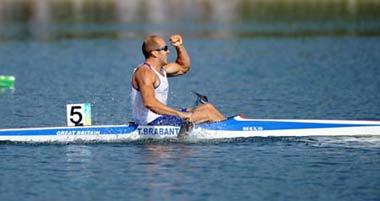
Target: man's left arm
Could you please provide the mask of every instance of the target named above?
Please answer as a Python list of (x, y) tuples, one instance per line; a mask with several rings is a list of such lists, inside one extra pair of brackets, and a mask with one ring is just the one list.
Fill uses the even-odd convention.
[(172, 77), (182, 75), (186, 73), (190, 70), (190, 65), (191, 63), (190, 58), (187, 52), (187, 51), (183, 45), (182, 38), (180, 35), (174, 35), (170, 37), (170, 41), (171, 45), (175, 47), (177, 54), (177, 58), (175, 62), (170, 63), (165, 66), (165, 70), (168, 76), (168, 77)]

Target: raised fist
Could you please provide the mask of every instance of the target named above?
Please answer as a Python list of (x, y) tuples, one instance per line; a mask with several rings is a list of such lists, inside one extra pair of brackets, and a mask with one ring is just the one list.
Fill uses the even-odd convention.
[(182, 41), (182, 37), (178, 34), (174, 35), (172, 35), (169, 40), (172, 46), (177, 47), (182, 45), (183, 44)]

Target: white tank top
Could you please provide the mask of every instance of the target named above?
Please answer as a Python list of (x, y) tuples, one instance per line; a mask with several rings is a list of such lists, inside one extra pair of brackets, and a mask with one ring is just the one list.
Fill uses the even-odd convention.
[[(140, 91), (136, 90), (133, 86), (131, 81), (131, 99), (132, 111), (133, 121), (137, 123), (138, 124), (146, 124), (152, 121), (161, 115), (155, 113), (151, 111), (144, 106)], [(162, 75), (153, 68), (150, 64), (146, 63), (143, 64), (146, 65), (158, 76), (160, 80), (160, 84), (159, 85), (155, 90), (155, 96), (157, 100), (166, 105), (167, 103), (168, 93), (169, 89), (168, 80), (166, 75), (166, 71), (162, 70), (162, 71), (164, 75)], [(136, 67), (135, 72), (137, 69)]]

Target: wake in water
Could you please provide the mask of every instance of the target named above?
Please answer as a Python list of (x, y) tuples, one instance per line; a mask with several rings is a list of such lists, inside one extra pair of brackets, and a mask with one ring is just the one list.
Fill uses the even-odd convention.
[(310, 144), (311, 146), (320, 147), (331, 147), (352, 148), (380, 148), (380, 137), (378, 136), (371, 136), (367, 137), (322, 137), (304, 138), (305, 142)]

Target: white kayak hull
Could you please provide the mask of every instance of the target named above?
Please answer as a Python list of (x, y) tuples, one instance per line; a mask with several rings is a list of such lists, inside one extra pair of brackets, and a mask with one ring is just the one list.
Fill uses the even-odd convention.
[[(285, 137), (296, 136), (300, 137), (305, 136), (380, 136), (380, 121), (363, 121), (341, 120), (286, 120), (264, 119), (246, 119), (239, 116), (236, 116), (225, 121), (213, 123), (196, 125), (190, 133), (188, 137), (194, 139), (222, 139), (252, 137)], [(0, 141), (23, 142), (68, 142), (85, 141), (108, 142), (131, 141), (146, 139), (176, 139), (180, 130), (179, 126), (145, 126), (134, 124), (126, 125), (85, 126), (81, 127), (57, 127), (35, 128), (0, 129)]]

